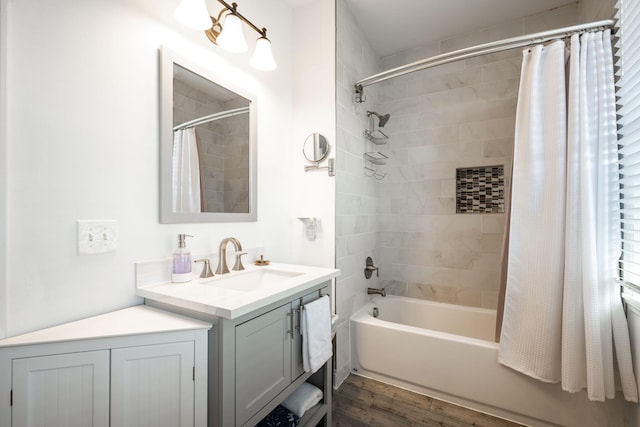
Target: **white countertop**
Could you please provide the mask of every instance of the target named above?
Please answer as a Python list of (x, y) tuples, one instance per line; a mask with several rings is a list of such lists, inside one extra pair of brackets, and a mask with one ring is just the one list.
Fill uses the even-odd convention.
[(144, 305), (140, 305), (72, 322), (0, 340), (0, 348), (6, 347), (88, 339), (135, 335), (152, 333), (167, 332), (201, 329), (210, 329), (212, 324), (192, 319), (162, 310)]
[[(162, 283), (139, 286), (136, 291), (136, 295), (147, 299), (229, 319), (233, 319), (269, 304), (275, 302), (333, 278), (339, 275), (339, 269), (325, 268), (288, 264), (272, 263), (267, 266), (247, 266), (245, 271), (236, 271), (206, 279), (201, 279), (196, 276), (192, 281), (185, 283)], [(225, 279), (230, 278), (239, 279), (248, 273), (257, 270), (271, 270), (277, 272), (288, 272), (298, 274), (293, 277), (285, 277), (276, 284), (260, 287), (256, 290), (248, 291), (218, 286)]]

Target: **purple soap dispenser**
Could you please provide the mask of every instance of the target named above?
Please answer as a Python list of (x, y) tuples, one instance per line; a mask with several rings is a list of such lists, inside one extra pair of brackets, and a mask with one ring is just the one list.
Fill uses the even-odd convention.
[(177, 283), (189, 282), (192, 278), (192, 271), (191, 254), (190, 250), (186, 248), (186, 237), (192, 237), (194, 236), (183, 234), (178, 234), (178, 241), (179, 239), (178, 247), (173, 254), (172, 275), (172, 282)]

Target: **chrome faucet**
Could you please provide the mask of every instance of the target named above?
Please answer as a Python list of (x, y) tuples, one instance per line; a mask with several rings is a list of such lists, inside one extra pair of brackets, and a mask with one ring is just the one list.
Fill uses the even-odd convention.
[(240, 242), (237, 238), (229, 237), (222, 240), (219, 247), (219, 259), (218, 266), (216, 270), (215, 274), (224, 274), (229, 273), (229, 270), (226, 259), (226, 247), (229, 242), (233, 243), (236, 253), (236, 260), (232, 270), (236, 270), (234, 271), (244, 270), (244, 266), (242, 265), (241, 256), (246, 254), (246, 252), (242, 252), (242, 247)]
[(378, 288), (367, 288), (367, 294), (370, 295), (374, 294), (378, 294), (384, 297), (386, 296), (386, 292), (384, 288), (376, 289)]

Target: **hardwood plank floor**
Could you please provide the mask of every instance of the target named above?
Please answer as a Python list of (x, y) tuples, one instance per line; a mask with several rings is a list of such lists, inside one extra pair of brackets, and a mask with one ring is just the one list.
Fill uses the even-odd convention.
[(513, 427), (521, 425), (422, 395), (356, 375), (350, 375), (343, 383), (338, 390), (333, 392), (333, 404), (332, 425), (336, 427), (340, 426), (359, 427), (402, 427), (406, 426), (445, 427)]

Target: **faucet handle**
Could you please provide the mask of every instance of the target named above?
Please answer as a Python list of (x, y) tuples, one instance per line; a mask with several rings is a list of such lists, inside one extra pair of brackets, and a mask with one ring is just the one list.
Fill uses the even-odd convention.
[(236, 253), (236, 260), (232, 270), (237, 271), (245, 270), (245, 267), (243, 266), (241, 258), (242, 256), (247, 254), (247, 252), (240, 252)]
[(200, 275), (200, 278), (206, 278), (213, 277), (214, 275), (211, 269), (209, 259), (204, 258), (206, 259), (200, 259), (194, 260), (194, 263), (203, 262), (204, 264), (202, 271)]
[(370, 279), (374, 271), (376, 272), (377, 277), (379, 277), (379, 269), (373, 263), (373, 261), (371, 257), (367, 257), (365, 263), (364, 274), (366, 279)]

